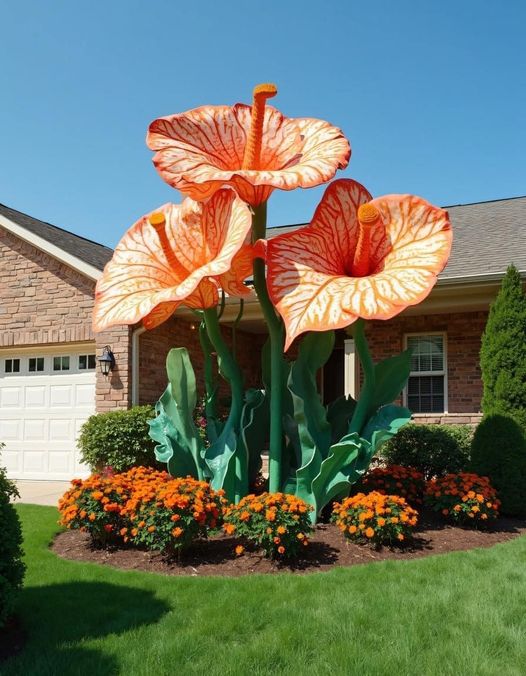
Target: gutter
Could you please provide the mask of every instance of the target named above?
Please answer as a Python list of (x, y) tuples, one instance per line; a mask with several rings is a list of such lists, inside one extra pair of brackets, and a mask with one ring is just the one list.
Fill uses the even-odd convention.
[[(506, 271), (496, 272), (480, 274), (463, 275), (459, 276), (442, 278), (439, 277), (437, 281), (437, 286), (455, 285), (474, 284), (482, 283), (501, 282), (504, 276)], [(522, 278), (526, 278), (526, 270), (519, 270), (519, 273)]]

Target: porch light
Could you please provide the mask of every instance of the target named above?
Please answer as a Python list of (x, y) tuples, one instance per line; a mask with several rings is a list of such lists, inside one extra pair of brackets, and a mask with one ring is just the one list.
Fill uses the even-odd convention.
[(107, 377), (113, 369), (115, 365), (115, 358), (112, 351), (111, 352), (111, 347), (107, 345), (103, 349), (102, 356), (98, 358), (100, 369), (102, 374)]

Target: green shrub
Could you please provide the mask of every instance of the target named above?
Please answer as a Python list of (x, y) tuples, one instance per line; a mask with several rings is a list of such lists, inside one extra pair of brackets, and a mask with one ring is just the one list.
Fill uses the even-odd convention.
[(522, 289), (522, 284), (519, 272), (514, 266), (510, 266), (507, 271), (500, 290), (494, 302), (491, 306), (486, 326), (482, 339), (480, 358), (483, 386), (482, 410), (484, 414), (499, 413), (513, 416), (525, 431), (526, 428), (526, 297)]
[(484, 418), (477, 428), (474, 435), (471, 454), (471, 471), (483, 476), (487, 476), (498, 493), (501, 504), (501, 512), (506, 515), (513, 516), (526, 516), (526, 442), (524, 433), (522, 429), (512, 416), (499, 414), (490, 414)]
[(17, 513), (10, 501), (13, 497), (19, 497), (17, 489), (14, 483), (8, 480), (4, 469), (0, 468), (0, 603), (0, 628), (4, 625), (7, 618), (12, 614), (16, 598), (22, 586), (25, 569), (22, 559), (22, 536), (20, 524)]
[(465, 469), (469, 462), (470, 441), (472, 434), (472, 429), (459, 425), (425, 425), (407, 424), (390, 440), (383, 447), (381, 453), (389, 464), (412, 467), (423, 473), (426, 479), (451, 473), (457, 473)]
[(128, 410), (124, 409), (93, 415), (82, 426), (78, 444), (83, 461), (95, 470), (100, 470), (106, 467), (110, 467), (116, 472), (122, 472), (134, 466), (146, 466), (157, 467), (154, 451), (155, 443), (149, 435), (148, 421), (155, 417), (155, 412), (152, 406), (138, 406)]

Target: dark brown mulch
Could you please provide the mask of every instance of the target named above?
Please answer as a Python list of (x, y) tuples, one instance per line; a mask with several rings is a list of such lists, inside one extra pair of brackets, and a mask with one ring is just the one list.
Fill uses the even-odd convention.
[(26, 633), (19, 619), (15, 616), (10, 618), (0, 631), (0, 663), (14, 656), (20, 652), (24, 646), (26, 641)]
[(384, 547), (378, 550), (369, 545), (360, 545), (348, 542), (334, 524), (319, 524), (310, 539), (310, 544), (301, 560), (288, 564), (269, 560), (259, 551), (247, 551), (240, 557), (235, 555), (234, 549), (239, 540), (224, 536), (216, 536), (207, 541), (199, 541), (177, 560), (168, 561), (162, 554), (132, 549), (98, 549), (93, 547), (89, 536), (78, 531), (66, 531), (59, 534), (52, 545), (52, 550), (58, 555), (66, 559), (92, 562), (129, 570), (139, 570), (171, 575), (206, 576), (239, 576), (248, 574), (285, 572), (304, 573), (329, 570), (337, 566), (350, 566), (389, 559), (406, 560), (455, 551), (491, 546), (526, 533), (526, 521), (510, 519), (500, 519), (485, 530), (464, 529), (445, 524), (432, 515), (422, 515), (414, 540), (404, 547)]

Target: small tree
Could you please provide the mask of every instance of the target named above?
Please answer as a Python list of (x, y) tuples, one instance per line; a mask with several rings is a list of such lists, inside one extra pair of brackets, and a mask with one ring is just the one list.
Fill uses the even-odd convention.
[(510, 265), (503, 280), (501, 288), (490, 310), (482, 341), (480, 357), (483, 385), (482, 409), (485, 415), (492, 413), (510, 414), (526, 431), (526, 297), (522, 289), (521, 278), (515, 265)]

